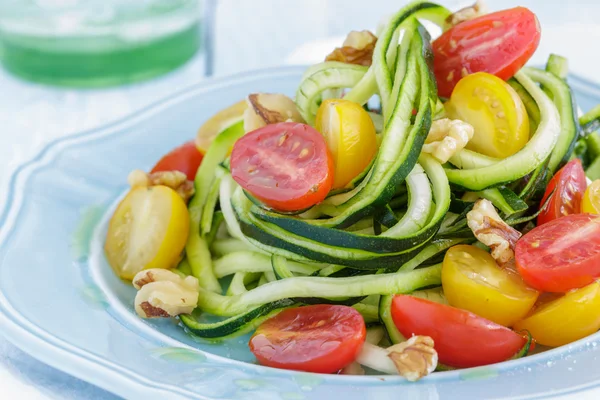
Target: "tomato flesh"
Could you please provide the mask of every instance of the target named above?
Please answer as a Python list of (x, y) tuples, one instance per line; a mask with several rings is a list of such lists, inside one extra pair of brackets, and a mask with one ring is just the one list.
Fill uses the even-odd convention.
[(589, 214), (574, 214), (557, 219), (535, 228), (522, 237), (517, 243), (515, 251), (516, 264), (522, 277), (529, 285), (538, 290), (548, 292), (565, 292), (588, 285), (600, 276), (600, 217)]
[(450, 305), (467, 310), (501, 325), (510, 326), (527, 315), (535, 303), (539, 293), (527, 286), (517, 272), (508, 268), (500, 268), (489, 253), (477, 247), (469, 245), (457, 245), (448, 250), (443, 260), (442, 279), (444, 293)]
[[(568, 163), (555, 174), (548, 185), (540, 205), (543, 208), (537, 219), (538, 225), (541, 225), (560, 217), (567, 215), (580, 213), (582, 198), (587, 186), (586, 177), (580, 159), (574, 159)], [(550, 201), (546, 201), (550, 196)]]
[(195, 176), (203, 158), (203, 155), (198, 150), (194, 141), (190, 141), (176, 148), (161, 158), (157, 164), (152, 168), (151, 172), (170, 171), (179, 171), (186, 174), (188, 180), (194, 180)]
[(587, 286), (569, 292), (562, 297), (543, 303), (528, 317), (516, 324), (515, 329), (529, 331), (535, 340), (540, 344), (553, 347), (564, 345), (583, 338), (600, 330), (600, 324), (600, 283), (594, 282)]
[(181, 254), (187, 241), (189, 230), (189, 216), (186, 204), (176, 192), (167, 186), (134, 187), (119, 204), (110, 220), (104, 248), (107, 259), (112, 268), (120, 278), (130, 280), (139, 272), (144, 269), (161, 268), (165, 269), (175, 267), (181, 258)]
[(242, 120), (243, 115), (247, 108), (247, 100), (242, 100), (216, 113), (201, 126), (197, 133), (195, 143), (197, 148), (200, 153), (205, 154), (216, 137), (223, 131), (234, 124)]
[(375, 127), (368, 113), (357, 103), (339, 99), (328, 99), (321, 104), (316, 116), (315, 128), (324, 135), (333, 158), (335, 168), (333, 189), (342, 188), (363, 171), (370, 163), (377, 151), (377, 139)]
[(473, 126), (475, 132), (473, 137), (467, 144), (466, 148), (491, 157), (505, 158), (521, 150), (529, 140), (529, 120), (524, 104), (514, 89), (500, 78), (485, 72), (478, 72), (461, 79), (453, 90), (450, 101), (446, 103), (446, 109), (449, 117), (467, 122)]
[(443, 97), (449, 97), (454, 87), (461, 78), (469, 74), (481, 71), (491, 73), (504, 80), (513, 76), (531, 57), (539, 45), (541, 31), (539, 23), (534, 13), (523, 7), (517, 7), (492, 13), (458, 24), (444, 33), (432, 43), (434, 55), (434, 71), (438, 86), (439, 95)]
[(595, 180), (588, 186), (584, 194), (581, 205), (581, 212), (585, 213), (594, 214), (600, 214), (600, 180)]
[(307, 208), (323, 200), (331, 189), (333, 181), (333, 161), (323, 136), (313, 128), (304, 124), (291, 122), (268, 125), (248, 133), (235, 143), (231, 156), (231, 173), (236, 182), (255, 197), (268, 206), (281, 211), (295, 211)]
[(394, 323), (400, 332), (406, 337), (414, 335), (426, 335), (432, 338), (441, 363), (449, 366), (465, 368), (490, 364), (505, 361), (514, 355), (525, 345), (526, 339), (509, 329), (464, 310), (407, 295), (396, 295), (392, 302), (391, 312)]
[(278, 368), (320, 373), (333, 373), (338, 371), (354, 361), (361, 350), (366, 337), (366, 328), (363, 318), (355, 309), (346, 306), (332, 305), (314, 305), (285, 310), (262, 323), (251, 338), (249, 344), (251, 350), (256, 357), (260, 364)]

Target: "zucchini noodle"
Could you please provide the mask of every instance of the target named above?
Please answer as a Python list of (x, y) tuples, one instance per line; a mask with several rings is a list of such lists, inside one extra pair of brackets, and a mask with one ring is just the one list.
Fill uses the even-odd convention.
[[(180, 265), (179, 273), (196, 275), (201, 284), (197, 308), (193, 315), (180, 315), (181, 322), (191, 332), (206, 339), (219, 340), (250, 332), (264, 320), (286, 308), (307, 304), (343, 304), (352, 306), (362, 314), (366, 321), (382, 325), (393, 344), (404, 340), (391, 319), (390, 306), (393, 295), (441, 285), (441, 261), (447, 249), (455, 245), (476, 242), (466, 223), (466, 215), (474, 204), (462, 195), (489, 199), (504, 215), (508, 224), (522, 226), (537, 216), (529, 201), (533, 193), (545, 184), (544, 177), (558, 168), (569, 158), (580, 134), (578, 126), (572, 123), (575, 109), (570, 89), (563, 78), (567, 64), (558, 59), (551, 63), (562, 75), (530, 68), (521, 69), (509, 82), (523, 101), (532, 122), (532, 133), (528, 143), (518, 152), (504, 159), (493, 158), (467, 149), (455, 153), (445, 165), (421, 151), (434, 120), (444, 113), (431, 69), (432, 54), (429, 34), (418, 20), (425, 19), (442, 26), (451, 12), (437, 4), (417, 1), (407, 5), (389, 19), (379, 31), (370, 67), (333, 61), (323, 62), (307, 69), (298, 87), (295, 100), (297, 108), (307, 124), (314, 125), (321, 101), (346, 91), (344, 99), (364, 105), (375, 95), (380, 99), (381, 109), (374, 116), (378, 126), (379, 149), (369, 166), (342, 189), (332, 191), (324, 201), (296, 215), (279, 213), (254, 202), (232, 178), (226, 159), (231, 146), (241, 135), (239, 124), (220, 133), (208, 151), (195, 179), (196, 194), (189, 206), (191, 222), (185, 262)], [(228, 318), (218, 322), (203, 322), (207, 314)], [(585, 118), (590, 127), (599, 120), (597, 112)], [(222, 220), (227, 229), (217, 229)]]

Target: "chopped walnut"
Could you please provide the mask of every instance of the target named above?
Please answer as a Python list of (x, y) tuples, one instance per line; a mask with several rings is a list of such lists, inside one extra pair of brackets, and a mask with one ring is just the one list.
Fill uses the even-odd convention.
[(474, 134), (474, 129), (469, 123), (459, 120), (451, 120), (446, 118), (433, 121), (430, 130), (423, 146), (422, 152), (431, 154), (435, 158), (441, 163), (445, 163), (455, 154), (462, 150), (472, 138)]
[(414, 336), (406, 341), (392, 346), (387, 349), (388, 353), (388, 357), (392, 360), (399, 374), (410, 381), (416, 381), (433, 372), (437, 366), (438, 360), (438, 355), (434, 347), (434, 342), (432, 338), (428, 336)]
[(147, 284), (155, 282), (160, 282), (169, 281), (177, 283), (181, 281), (182, 278), (177, 274), (169, 270), (165, 269), (153, 268), (155, 269), (151, 269), (143, 270), (136, 274), (132, 282), (135, 289), (139, 290)]
[(176, 191), (186, 203), (193, 195), (195, 190), (193, 181), (187, 180), (186, 175), (179, 171), (166, 171), (156, 172), (148, 174), (140, 170), (133, 170), (128, 177), (128, 182), (132, 188), (139, 187), (148, 187), (161, 185), (166, 186)]
[(492, 203), (486, 199), (480, 199), (475, 204), (473, 208), (467, 215), (467, 222), (469, 227), (477, 239), (485, 245), (490, 247), (492, 256), (501, 267), (508, 264), (514, 259), (514, 250), (517, 240), (521, 237), (521, 233), (504, 222), (497, 212)]
[(246, 133), (262, 127), (266, 125), (289, 121), (296, 122), (305, 122), (300, 114), (293, 100), (287, 96), (281, 94), (259, 93), (249, 94), (247, 98), (248, 107), (244, 113), (244, 128)]
[(325, 61), (334, 61), (365, 66), (371, 66), (373, 54), (377, 38), (374, 34), (367, 30), (362, 31), (351, 31), (346, 38), (342, 47), (338, 47), (326, 57)]
[(472, 5), (459, 10), (448, 17), (445, 21), (445, 30), (450, 28), (461, 23), (478, 17), (487, 14), (488, 10), (486, 5), (483, 0), (476, 0), (476, 2)]
[(192, 312), (196, 306), (199, 293), (199, 282), (195, 277), (189, 276), (183, 278), (177, 274), (165, 269), (148, 269), (140, 272), (133, 278), (133, 285), (138, 291), (135, 298), (135, 308), (138, 315), (143, 318), (151, 318), (170, 317), (182, 314), (188, 314)]

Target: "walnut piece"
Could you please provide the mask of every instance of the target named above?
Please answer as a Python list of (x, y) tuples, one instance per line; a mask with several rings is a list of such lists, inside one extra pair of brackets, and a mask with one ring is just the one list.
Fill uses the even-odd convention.
[(292, 99), (282, 94), (260, 93), (249, 94), (247, 98), (248, 106), (244, 113), (244, 128), (246, 133), (262, 127), (268, 124), (272, 124), (289, 121), (303, 123), (304, 121)]
[(447, 30), (452, 27), (461, 23), (478, 17), (487, 14), (488, 10), (486, 5), (483, 0), (476, 0), (476, 2), (472, 5), (459, 10), (447, 17), (445, 21), (444, 30)]
[(346, 38), (342, 47), (338, 47), (326, 57), (325, 61), (334, 61), (365, 66), (370, 66), (372, 63), (373, 52), (377, 41), (377, 37), (374, 34), (367, 30), (361, 31), (351, 31)]
[(128, 182), (132, 188), (139, 187), (148, 187), (161, 185), (169, 187), (178, 193), (186, 203), (193, 195), (195, 190), (193, 182), (187, 179), (187, 176), (183, 173), (179, 171), (166, 171), (156, 172), (148, 174), (140, 170), (133, 170), (128, 177)]
[(177, 274), (168, 270), (162, 269), (149, 269), (138, 272), (132, 281), (134, 286), (138, 291), (135, 298), (135, 309), (138, 315), (143, 318), (151, 318), (170, 317), (182, 314), (188, 314), (192, 312), (196, 306), (199, 293), (199, 282), (195, 277), (189, 276), (183, 278)]
[(472, 138), (474, 134), (474, 128), (468, 123), (461, 120), (451, 120), (447, 117), (433, 122), (422, 149), (422, 152), (431, 154), (435, 158), (441, 163), (445, 163), (455, 154), (462, 150)]
[(433, 372), (437, 366), (438, 360), (438, 355), (434, 347), (434, 342), (432, 338), (428, 336), (414, 336), (406, 341), (392, 346), (387, 349), (388, 353), (388, 357), (392, 360), (399, 374), (410, 381), (416, 381)]
[(508, 264), (514, 259), (514, 251), (517, 240), (521, 237), (521, 233), (504, 222), (497, 212), (492, 203), (486, 199), (480, 199), (475, 204), (473, 208), (467, 215), (467, 224), (477, 239), (491, 249), (491, 255), (501, 267)]

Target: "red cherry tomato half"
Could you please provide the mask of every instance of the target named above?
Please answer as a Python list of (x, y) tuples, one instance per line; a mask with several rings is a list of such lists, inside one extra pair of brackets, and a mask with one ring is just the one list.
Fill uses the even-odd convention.
[(537, 48), (540, 40), (540, 25), (534, 13), (523, 7), (518, 7), (495, 12), (458, 24), (444, 33), (432, 43), (434, 55), (434, 72), (437, 80), (439, 96), (449, 97), (456, 83), (465, 75), (477, 72), (487, 72), (505, 80), (513, 76), (529, 59)]
[(197, 149), (194, 141), (193, 140), (176, 148), (161, 158), (157, 164), (152, 168), (151, 173), (165, 171), (171, 171), (176, 170), (186, 174), (187, 178), (188, 179), (193, 181), (203, 158), (203, 156)]
[(234, 144), (231, 156), (231, 173), (236, 182), (255, 197), (268, 206), (281, 211), (296, 211), (310, 207), (325, 199), (333, 184), (333, 160), (322, 135), (313, 128), (307, 125), (293, 122), (286, 122), (268, 125), (246, 134)]
[(272, 367), (320, 373), (333, 373), (340, 370), (354, 361), (361, 350), (366, 337), (366, 328), (362, 316), (354, 309), (348, 306), (332, 305), (314, 305), (285, 310), (262, 323), (251, 338), (249, 345), (260, 364)]
[[(580, 159), (574, 159), (568, 163), (556, 173), (549, 183), (542, 200), (540, 206), (546, 205), (538, 216), (537, 220), (538, 226), (560, 217), (567, 215), (580, 213), (581, 204), (584, 193), (587, 187), (586, 177)], [(550, 195), (551, 197), (547, 205), (546, 201)]]
[(516, 263), (519, 271), (526, 283), (539, 291), (550, 292), (565, 292), (588, 285), (600, 277), (600, 216), (588, 214), (574, 214), (559, 218), (537, 227), (526, 234), (518, 241), (515, 250)]
[(392, 302), (391, 313), (394, 323), (400, 332), (406, 337), (414, 335), (426, 335), (432, 338), (441, 363), (450, 366), (464, 368), (485, 365), (505, 361), (516, 354), (526, 344), (526, 339), (518, 334), (507, 328), (467, 311), (412, 296), (402, 295), (396, 295)]

